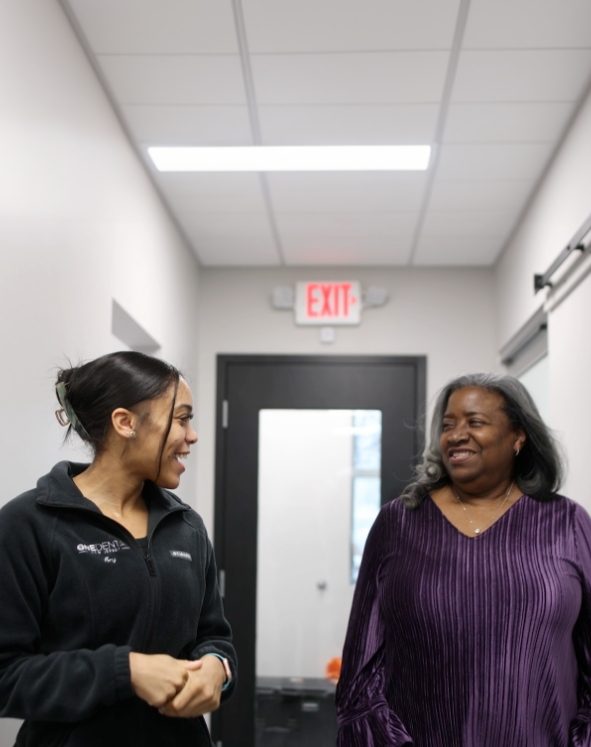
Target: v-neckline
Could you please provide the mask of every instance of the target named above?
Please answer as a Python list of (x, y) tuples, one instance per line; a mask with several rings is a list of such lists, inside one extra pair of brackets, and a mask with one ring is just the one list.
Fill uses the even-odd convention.
[(478, 540), (486, 535), (508, 515), (511, 513), (514, 508), (520, 504), (526, 495), (522, 493), (519, 498), (506, 509), (501, 515), (496, 518), (494, 522), (485, 529), (477, 534), (476, 533), (468, 534), (464, 532), (455, 525), (444, 512), (430, 494), (428, 494), (428, 499), (435, 510), (441, 516), (445, 523), (449, 525), (455, 532), (457, 534), (468, 540)]

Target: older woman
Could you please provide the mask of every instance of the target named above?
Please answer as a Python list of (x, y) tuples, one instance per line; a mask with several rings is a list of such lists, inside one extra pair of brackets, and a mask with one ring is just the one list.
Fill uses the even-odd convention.
[(435, 406), (430, 442), (415, 479), (399, 498), (384, 506), (368, 538), (356, 590), (343, 657), (343, 669), (337, 692), (340, 747), (551, 747), (591, 745), (591, 519), (581, 506), (558, 494), (562, 468), (552, 439), (525, 388), (513, 378), (480, 374), (460, 377), (444, 388)]
[(217, 708), (232, 688), (236, 664), (230, 628), (223, 614), (212, 548), (200, 517), (170, 491), (179, 485), (185, 460), (198, 437), (191, 423), (193, 408), (190, 388), (177, 370), (165, 362), (134, 352), (120, 352), (59, 372), (55, 390), (60, 405), (58, 419), (93, 449), (92, 464), (58, 463), (33, 489), (9, 502), (0, 513), (0, 715), (26, 719), (15, 744), (30, 747), (80, 747), (137, 745), (143, 747), (208, 747), (212, 744), (202, 715)]

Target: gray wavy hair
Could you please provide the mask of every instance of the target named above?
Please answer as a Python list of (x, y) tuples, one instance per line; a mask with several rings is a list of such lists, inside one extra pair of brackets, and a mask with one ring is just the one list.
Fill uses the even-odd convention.
[(498, 393), (504, 399), (504, 410), (515, 430), (521, 429), (526, 435), (526, 442), (514, 461), (514, 480), (522, 492), (540, 500), (551, 500), (560, 488), (563, 477), (563, 466), (555, 439), (542, 419), (530, 394), (520, 381), (512, 376), (477, 373), (460, 376), (453, 380), (442, 389), (436, 401), (430, 428), (430, 441), (424, 452), (422, 461), (415, 470), (415, 479), (409, 483), (401, 495), (403, 502), (410, 508), (418, 507), (432, 490), (450, 483), (450, 479), (444, 465), (439, 443), (442, 430), (442, 422), (449, 398), (457, 390), (469, 387), (477, 387)]

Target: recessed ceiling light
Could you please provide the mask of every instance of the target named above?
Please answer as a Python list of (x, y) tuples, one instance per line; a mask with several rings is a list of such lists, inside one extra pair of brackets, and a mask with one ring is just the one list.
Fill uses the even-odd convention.
[(258, 172), (277, 171), (404, 171), (424, 170), (428, 169), (431, 147), (425, 145), (391, 146), (282, 146), (222, 147), (148, 147), (148, 153), (158, 171), (190, 171), (207, 172), (240, 171)]

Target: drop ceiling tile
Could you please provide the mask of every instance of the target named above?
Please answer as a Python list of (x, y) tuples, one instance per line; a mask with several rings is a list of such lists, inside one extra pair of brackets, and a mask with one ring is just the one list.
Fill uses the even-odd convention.
[(448, 237), (444, 238), (432, 237), (421, 237), (418, 244), (413, 263), (416, 266), (492, 266), (502, 250), (503, 240), (483, 237), (477, 241), (469, 237)]
[(296, 239), (310, 241), (316, 239), (321, 240), (335, 238), (365, 239), (370, 237), (387, 239), (391, 237), (403, 238), (409, 242), (412, 237), (418, 217), (417, 212), (397, 212), (355, 213), (351, 212), (341, 213), (297, 213), (293, 212), (285, 213), (279, 212), (275, 214), (277, 227), (281, 236), (288, 236), (292, 239)]
[(195, 232), (203, 236), (216, 236), (239, 237), (242, 230), (251, 235), (272, 236), (267, 216), (264, 212), (252, 213), (239, 213), (228, 209), (225, 213), (209, 212), (202, 212), (193, 218), (189, 215), (185, 219), (184, 224)]
[(180, 220), (189, 220), (193, 217), (203, 214), (226, 214), (230, 210), (234, 213), (249, 213), (254, 214), (264, 212), (265, 204), (262, 194), (254, 192), (235, 196), (230, 200), (219, 196), (207, 195), (205, 199), (187, 195), (182, 197), (167, 198), (168, 203)]
[(253, 144), (248, 113), (246, 106), (173, 106), (131, 105), (122, 107), (122, 113), (135, 140), (143, 145), (196, 146), (233, 146)]
[(186, 233), (194, 249), (200, 264), (206, 267), (235, 267), (239, 268), (280, 266), (282, 263), (270, 239), (254, 235), (245, 234), (238, 240), (234, 237), (218, 236), (204, 240), (201, 235)]
[(276, 220), (285, 258), (288, 264), (331, 264), (341, 262), (346, 264), (352, 262), (362, 264), (402, 264), (407, 261), (417, 219), (419, 213), (362, 213), (348, 212), (344, 213), (276, 213)]
[(323, 173), (311, 173), (271, 174), (267, 175), (272, 202), (277, 212), (295, 212), (396, 211), (419, 210), (423, 197), (427, 180), (426, 173), (409, 173), (361, 172)]
[(534, 180), (538, 178), (547, 162), (554, 146), (546, 142), (545, 144), (497, 144), (457, 145), (451, 144), (442, 146), (437, 174), (442, 181), (450, 179), (499, 180), (509, 179), (524, 180)]
[(422, 227), (421, 236), (425, 237), (445, 239), (450, 238), (472, 238), (477, 241), (480, 237), (502, 239), (508, 234), (512, 227), (519, 211), (519, 205), (506, 211), (486, 210), (480, 211), (470, 210), (440, 211), (430, 210), (427, 215)]
[(470, 9), (464, 39), (464, 46), (483, 49), (504, 47), (521, 48), (548, 47), (552, 48), (569, 47), (590, 47), (591, 11), (591, 3), (587, 0), (520, 0), (516, 2), (505, 0), (493, 2), (489, 0), (471, 0)]
[(236, 55), (147, 55), (125, 56), (99, 56), (98, 62), (119, 105), (146, 104), (158, 105), (223, 104), (246, 105), (240, 58)]
[(249, 46), (252, 52), (283, 52), (358, 51), (396, 49), (447, 49), (451, 47), (459, 4), (458, 0), (413, 0), (412, 4), (404, 0), (299, 0), (295, 2), (291, 0), (242, 0)]
[(333, 145), (428, 144), (433, 140), (439, 107), (433, 104), (357, 106), (352, 105), (330, 106), (319, 105), (315, 106), (280, 105), (258, 107), (263, 141), (264, 145), (308, 145), (329, 144)]
[(257, 266), (279, 264), (279, 257), (266, 213), (251, 214), (227, 212), (223, 213), (201, 214), (199, 216), (183, 219), (182, 224), (195, 249), (201, 263), (207, 266)]
[(429, 103), (438, 102), (441, 95), (449, 54), (445, 52), (419, 51), (415, 52), (384, 52), (351, 54), (253, 55), (251, 60), (258, 105), (275, 104), (365, 104), (388, 103)]
[(558, 142), (573, 112), (574, 107), (573, 103), (531, 103), (515, 102), (513, 103), (491, 103), (453, 104), (449, 107), (443, 142), (450, 143), (543, 142)]
[(364, 238), (345, 235), (321, 240), (312, 238), (308, 241), (300, 238), (283, 237), (282, 242), (285, 259), (287, 266), (351, 266), (355, 267), (370, 266), (398, 266), (407, 264), (410, 248), (410, 242), (394, 237), (372, 237)]
[(501, 211), (521, 209), (535, 185), (534, 180), (506, 180), (502, 181), (490, 179), (464, 180), (442, 180), (436, 176), (434, 182), (429, 203), (430, 210), (452, 210)]
[(242, 173), (157, 173), (156, 179), (169, 204), (187, 219), (193, 214), (202, 213), (251, 212), (256, 213), (264, 213), (265, 206), (259, 174)]
[(225, 52), (237, 53), (238, 49), (231, 0), (165, 0), (98, 0), (66, 0), (81, 26), (90, 45), (96, 54), (111, 53), (139, 54), (152, 53), (205, 53)]
[(546, 102), (551, 101), (562, 102), (578, 100), (588, 82), (591, 71), (591, 49), (578, 50), (514, 50), (492, 51), (461, 51), (451, 99), (453, 103), (483, 102)]

